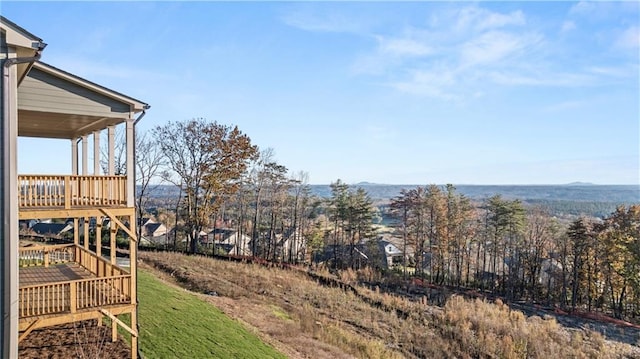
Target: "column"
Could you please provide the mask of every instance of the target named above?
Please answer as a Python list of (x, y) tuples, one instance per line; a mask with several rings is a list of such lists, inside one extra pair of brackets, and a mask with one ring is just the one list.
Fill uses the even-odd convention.
[(87, 174), (88, 176), (88, 136), (83, 134), (82, 139), (82, 175), (86, 176)]
[[(17, 66), (4, 67), (4, 61), (1, 61), (2, 71), (2, 121), (0, 121), (2, 151), (1, 155), (2, 185), (1, 191), (2, 205), (2, 213), (1, 237), (3, 249), (2, 268), (3, 284), (2, 293), (3, 299), (2, 304), (2, 344), (0, 350), (0, 355), (12, 358), (17, 358), (18, 340), (19, 311), (18, 302), (19, 285), (18, 268), (18, 206), (17, 201), (18, 195), (17, 172), (17, 127), (18, 123), (17, 108)], [(8, 57), (15, 57), (15, 52), (9, 50)]]
[(77, 175), (79, 174), (78, 165), (78, 152), (77, 139), (73, 138), (75, 139), (71, 139), (71, 153), (72, 171), (72, 175)]
[(93, 174), (96, 175), (100, 175), (100, 131), (94, 131), (93, 137), (94, 157), (93, 161), (94, 167)]
[(128, 119), (126, 123), (126, 163), (127, 185), (127, 207), (135, 207), (135, 198), (134, 194), (135, 190), (135, 172), (134, 143), (135, 140), (134, 135), (134, 119)]
[(115, 126), (111, 125), (112, 126), (108, 126), (108, 172), (107, 174), (111, 176), (115, 174)]

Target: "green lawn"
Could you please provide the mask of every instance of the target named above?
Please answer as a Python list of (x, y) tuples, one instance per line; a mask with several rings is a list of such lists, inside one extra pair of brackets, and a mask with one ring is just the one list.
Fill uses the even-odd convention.
[(248, 331), (240, 324), (224, 315), (220, 310), (189, 292), (166, 285), (147, 272), (139, 270), (138, 294), (139, 300), (140, 337), (139, 344), (145, 359), (160, 358), (285, 358), (285, 356), (263, 342), (256, 336)]

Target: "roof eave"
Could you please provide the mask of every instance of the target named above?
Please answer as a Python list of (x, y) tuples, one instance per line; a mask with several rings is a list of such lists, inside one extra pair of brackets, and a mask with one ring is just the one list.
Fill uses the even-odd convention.
[(132, 113), (138, 113), (149, 109), (150, 105), (134, 98), (123, 94), (100, 85), (68, 72), (40, 61), (34, 63), (34, 67), (42, 71), (47, 72), (63, 79), (104, 95), (130, 105)]

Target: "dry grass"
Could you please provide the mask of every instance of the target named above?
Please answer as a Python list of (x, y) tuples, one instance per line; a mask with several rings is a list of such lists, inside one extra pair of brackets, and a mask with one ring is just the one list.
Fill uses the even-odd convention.
[(500, 302), (490, 303), (480, 300), (470, 301), (456, 296), (450, 297), (443, 309), (354, 285), (360, 280), (375, 279), (376, 272), (342, 271), (340, 281), (325, 273), (316, 274), (313, 278), (305, 271), (269, 268), (259, 264), (238, 263), (172, 253), (141, 253), (141, 260), (163, 272), (186, 288), (203, 293), (215, 292), (220, 296), (216, 305), (220, 304), (223, 311), (233, 313), (274, 340), (289, 346), (288, 355), (294, 357), (320, 357), (335, 358), (349, 356), (364, 358), (551, 358), (609, 358), (634, 357), (630, 346), (606, 342), (600, 334), (588, 331), (566, 331), (553, 318), (525, 317), (521, 312), (512, 310)]

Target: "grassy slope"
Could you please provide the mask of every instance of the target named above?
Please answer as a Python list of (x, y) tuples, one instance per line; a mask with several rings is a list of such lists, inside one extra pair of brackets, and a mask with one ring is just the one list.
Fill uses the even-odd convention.
[[(361, 358), (388, 358), (392, 357), (427, 358), (640, 358), (636, 350), (627, 345), (606, 342), (602, 336), (589, 330), (566, 331), (552, 317), (526, 316), (521, 312), (510, 308), (499, 301), (493, 303), (482, 300), (465, 300), (458, 296), (451, 296), (444, 307), (440, 308), (358, 286), (356, 296), (353, 291), (319, 284), (304, 271), (285, 270), (252, 264), (216, 260), (200, 256), (187, 256), (176, 253), (139, 253), (142, 261), (171, 276), (186, 288), (200, 292), (215, 290), (222, 296), (241, 304), (245, 297), (269, 306), (274, 315), (291, 321), (291, 325), (283, 332), (292, 338), (294, 332), (303, 332), (327, 344), (337, 346), (345, 353)], [(359, 279), (373, 278), (375, 273), (346, 271), (340, 273), (342, 281), (356, 283)], [(247, 321), (266, 333), (272, 329)], [(297, 352), (304, 352), (292, 344)]]
[(143, 355), (147, 358), (283, 358), (284, 357), (236, 322), (227, 317), (216, 308), (189, 292), (168, 286), (145, 271), (139, 270), (138, 294), (140, 301), (139, 313), (140, 325), (140, 344)]

